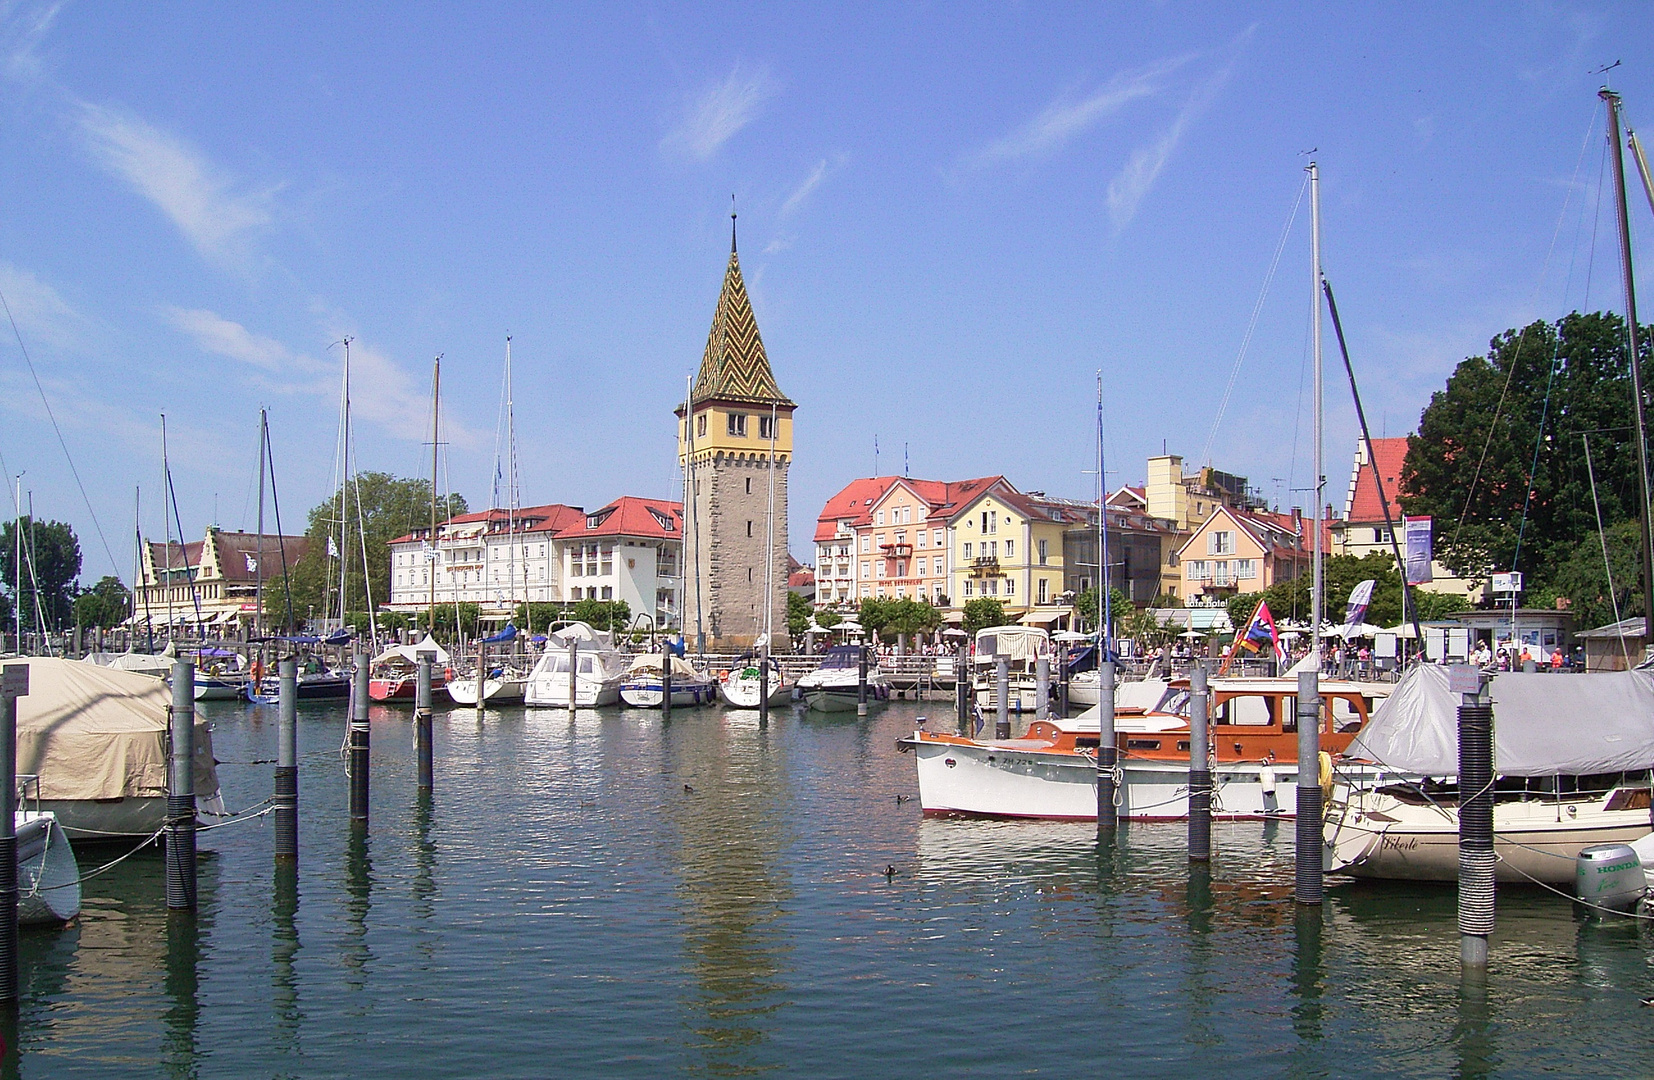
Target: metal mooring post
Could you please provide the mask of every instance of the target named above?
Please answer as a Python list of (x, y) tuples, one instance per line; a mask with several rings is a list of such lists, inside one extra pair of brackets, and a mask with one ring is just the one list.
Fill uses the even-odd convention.
[(970, 678), (968, 672), (968, 647), (962, 644), (956, 652), (954, 667), (956, 719), (958, 734), (967, 737), (971, 735), (969, 717)]
[(868, 652), (868, 646), (863, 644), (859, 651), (857, 713), (858, 717), (864, 717), (868, 715), (868, 671), (869, 667)]
[(1320, 905), (1324, 898), (1323, 871), (1324, 867), (1322, 790), (1319, 781), (1320, 726), (1322, 717), (1318, 687), (1318, 672), (1308, 671), (1299, 673), (1296, 706), (1298, 736), (1295, 841), (1295, 899), (1299, 904)]
[(277, 861), (296, 861), (298, 854), (298, 796), (296, 734), (297, 662), (293, 657), (278, 661), (278, 754), (274, 777), (274, 856)]
[(999, 655), (996, 664), (996, 682), (997, 704), (995, 730), (995, 739), (1010, 739), (1009, 704), (1009, 656)]
[(1488, 965), (1488, 941), (1495, 924), (1495, 858), (1493, 830), (1493, 706), (1482, 701), (1483, 675), (1474, 665), (1456, 665), (1450, 669), (1450, 689), (1462, 695), (1457, 715), (1459, 755), (1459, 888), (1458, 919), (1461, 936), (1461, 967), (1480, 971)]
[(365, 823), (369, 816), (369, 672), (366, 654), (358, 651), (354, 655), (352, 711), (349, 727), (349, 758), (350, 766), (349, 815), (352, 821)]
[(577, 707), (577, 673), (578, 643), (576, 639), (571, 638), (568, 647), (568, 679), (567, 683), (568, 699), (568, 711), (572, 721)]
[[(429, 655), (421, 655), (418, 660), (416, 681), (415, 720), (417, 771), (417, 791), (430, 792), (434, 787), (433, 718), (433, 661)], [(479, 672), (476, 686), (480, 713), (483, 690), (483, 679), (480, 666), (481, 654), (479, 649)]]
[(17, 698), (29, 694), (29, 668), (27, 664), (7, 664), (0, 676), (0, 1004), (14, 1005), (19, 998), (17, 852), (15, 828), (16, 796), (16, 764)]
[(761, 726), (767, 724), (769, 716), (770, 675), (768, 650), (767, 645), (764, 654), (759, 659), (759, 718)]
[(1048, 656), (1041, 654), (1036, 661), (1036, 718), (1040, 720), (1046, 720), (1049, 714), (1050, 696), (1050, 660)]
[(670, 646), (663, 642), (662, 651), (662, 713), (663, 721), (670, 720), (672, 708), (673, 681), (670, 661), (672, 657)]
[(167, 907), (176, 910), (194, 910), (197, 898), (196, 812), (194, 785), (194, 664), (180, 659), (173, 666), (168, 800), (165, 833), (165, 882)]
[(1113, 830), (1117, 824), (1118, 812), (1117, 801), (1119, 794), (1117, 788), (1118, 750), (1115, 726), (1115, 665), (1111, 660), (1099, 664), (1099, 697), (1098, 701), (1099, 737), (1097, 756), (1098, 829)]
[(1213, 778), (1210, 766), (1209, 710), (1208, 673), (1204, 662), (1197, 661), (1190, 673), (1191, 690), (1190, 703), (1188, 856), (1191, 861), (1209, 862), (1211, 851), (1211, 797)]

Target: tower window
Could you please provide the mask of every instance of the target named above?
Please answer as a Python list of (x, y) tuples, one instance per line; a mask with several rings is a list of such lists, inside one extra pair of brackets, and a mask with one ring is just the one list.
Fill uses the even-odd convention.
[(707, 422), (707, 414), (703, 413), (697, 417), (696, 430), (697, 437), (705, 437), (707, 434), (708, 423)]
[(745, 481), (745, 494), (751, 494), (752, 488), (752, 481), (749, 476)]
[(747, 433), (747, 414), (734, 412), (727, 414), (728, 434), (732, 436), (745, 437)]
[(759, 416), (758, 430), (760, 438), (767, 440), (775, 437), (775, 425), (770, 416)]
[(746, 523), (746, 530), (748, 538), (753, 536), (753, 521), (749, 519)]

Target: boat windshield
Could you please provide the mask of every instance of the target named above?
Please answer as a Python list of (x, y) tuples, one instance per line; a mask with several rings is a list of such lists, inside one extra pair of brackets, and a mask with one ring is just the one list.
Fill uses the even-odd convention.
[(861, 650), (854, 646), (837, 646), (828, 651), (820, 666), (821, 669), (855, 669), (859, 668)]
[(1188, 687), (1168, 687), (1152, 711), (1156, 713), (1168, 714), (1187, 717), (1188, 713), (1188, 704), (1190, 695)]

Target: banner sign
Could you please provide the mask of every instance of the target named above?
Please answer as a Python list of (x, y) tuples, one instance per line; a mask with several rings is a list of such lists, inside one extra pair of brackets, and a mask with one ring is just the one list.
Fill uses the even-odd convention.
[(1353, 626), (1365, 621), (1365, 616), (1371, 600), (1373, 589), (1376, 583), (1372, 578), (1358, 583), (1352, 590), (1347, 603), (1344, 624)]
[(1433, 560), (1432, 521), (1431, 517), (1412, 517), (1404, 519), (1404, 542), (1403, 546), (1407, 584), (1414, 585), (1428, 583), (1433, 580), (1432, 565)]

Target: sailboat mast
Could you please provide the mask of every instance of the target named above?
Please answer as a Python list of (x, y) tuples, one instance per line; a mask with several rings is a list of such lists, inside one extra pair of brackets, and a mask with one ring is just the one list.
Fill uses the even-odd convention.
[[(507, 466), (508, 565), (509, 607), (514, 612), (516, 596), (515, 589), (515, 562), (517, 547), (515, 512), (518, 508), (517, 469), (514, 424), (513, 377), (512, 368), (511, 337), (508, 333), (506, 337), (505, 382), (507, 444), (506, 450)], [(525, 588), (525, 623), (531, 624), (527, 617), (527, 600)]]
[(1312, 591), (1311, 595), (1312, 653), (1319, 665), (1323, 612), (1323, 580), (1322, 519), (1324, 500), (1322, 332), (1321, 301), (1321, 233), (1318, 165), (1312, 161), (1308, 166), (1310, 184), (1312, 219), (1312, 293), (1314, 482), (1313, 486), (1314, 504), (1312, 511)]
[(165, 542), (166, 596), (166, 615), (167, 635), (169, 642), (173, 639), (174, 627), (172, 608), (171, 519), (169, 511), (169, 499), (171, 492), (169, 463), (168, 459), (166, 421), (165, 415), (161, 413), (161, 429), (163, 456), (162, 503)]
[(1099, 591), (1098, 664), (1108, 661), (1111, 615), (1111, 581), (1106, 526), (1106, 510), (1107, 498), (1105, 460), (1103, 440), (1103, 384), (1102, 373), (1100, 368), (1097, 375), (1097, 440), (1099, 572)]
[(766, 519), (767, 534), (766, 543), (766, 604), (764, 638), (764, 646), (761, 659), (766, 663), (771, 652), (773, 627), (775, 555), (774, 551), (775, 525), (774, 484), (777, 405), (772, 401), (769, 429), (770, 434), (767, 465), (768, 475), (768, 485)]
[[(685, 502), (686, 520), (695, 538), (695, 571), (696, 591), (695, 595), (696, 643), (698, 654), (704, 651), (704, 632), (702, 620), (701, 583), (700, 575), (698, 522), (693, 475), (695, 461), (693, 393), (693, 376), (686, 376), (686, 405), (685, 418), (688, 450), (685, 463)], [(684, 573), (686, 591), (688, 574), (687, 557), (689, 549), (687, 537), (681, 546), (685, 557)]]
[(263, 576), (264, 506), (265, 470), (265, 453), (268, 439), (267, 410), (260, 408), (259, 459), (259, 496), (257, 522), (258, 538), (254, 565), (255, 575), (255, 611), (253, 621), (254, 636), (262, 638), (263, 604), (262, 596)]
[[(441, 354), (434, 359), (433, 374), (432, 422), (431, 440), (432, 448), (432, 472), (430, 514), (430, 541), (433, 557), (437, 550), (437, 491), (440, 401), (440, 366)], [(430, 631), (434, 632), (434, 625), (436, 600), (437, 561), (434, 557), (431, 562), (430, 587), (430, 603), (428, 617)]]
[(1622, 272), (1628, 340), (1641, 504), (1639, 513), (1645, 620), (1654, 621), (1654, 532), (1651, 528), (1650, 517), (1654, 502), (1651, 498), (1640, 363), (1639, 336), (1622, 146), (1619, 137), (1621, 100), (1618, 94), (1604, 87), (1598, 94), (1608, 104), (1609, 132), (1613, 151)]
[(348, 558), (348, 518), (346, 507), (349, 486), (350, 390), (350, 346), (351, 340), (348, 336), (343, 339), (344, 357), (341, 416), (339, 524), (339, 540), (338, 549), (339, 567), (340, 633), (345, 629), (348, 604), (346, 591)]
[(18, 474), (16, 481), (16, 493), (14, 497), (14, 538), (15, 544), (14, 567), (14, 624), (17, 651), (21, 654), (24, 652), (21, 635), (21, 613), (22, 601), (21, 578), (23, 561), (22, 548), (22, 495), (21, 482), (22, 474)]

